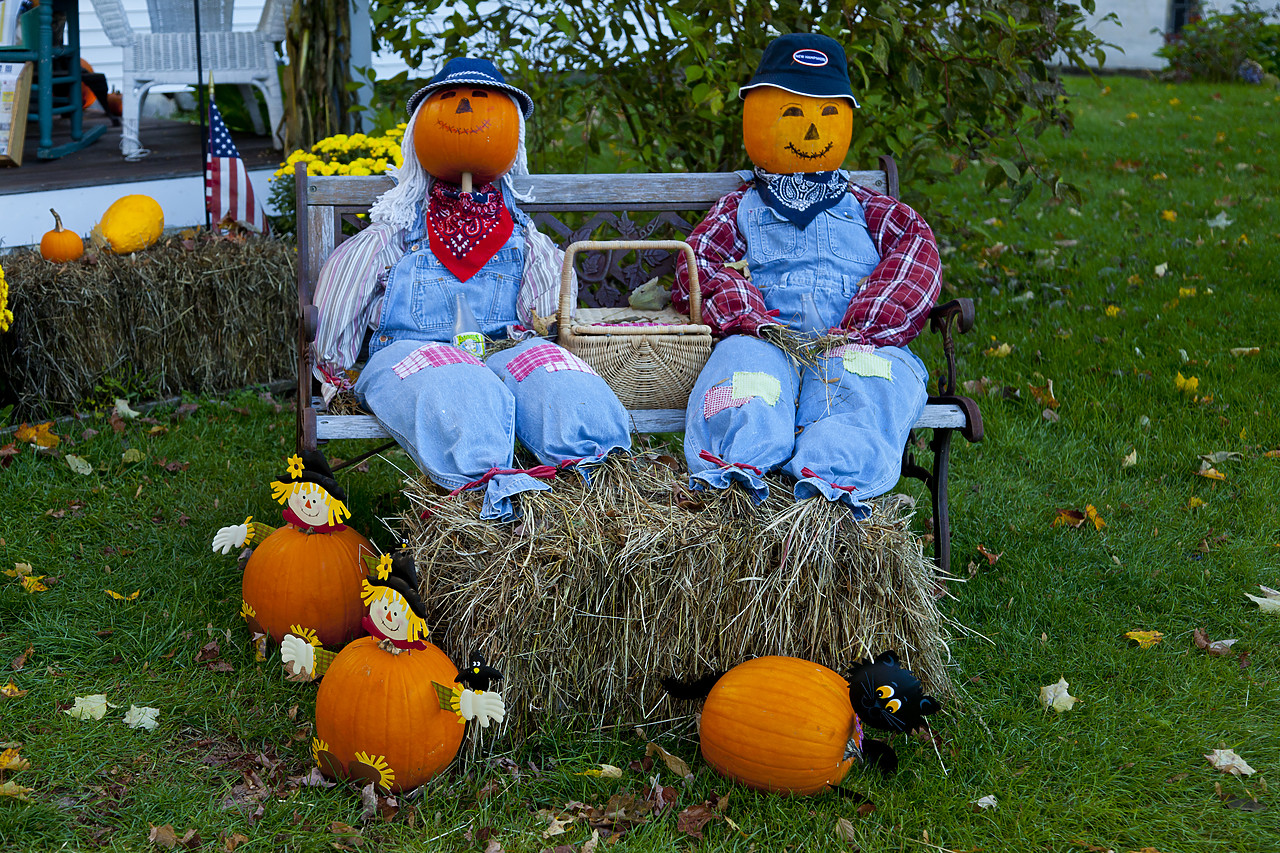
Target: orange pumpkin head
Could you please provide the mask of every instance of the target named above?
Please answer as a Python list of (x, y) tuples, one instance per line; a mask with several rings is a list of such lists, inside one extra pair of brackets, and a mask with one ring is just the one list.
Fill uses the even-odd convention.
[(699, 727), (702, 756), (718, 772), (756, 790), (793, 794), (812, 794), (840, 784), (854, 762), (856, 751), (847, 749), (850, 742), (861, 744), (861, 729), (851, 703), (848, 681), (823, 665), (791, 657), (770, 656), (750, 660), (726, 672), (712, 688), (703, 707)]
[(844, 97), (821, 97), (799, 94), (770, 85), (761, 85), (747, 92), (744, 103), (743, 136), (746, 149), (751, 161), (766, 172), (778, 174), (808, 173), (833, 170), (840, 167), (848, 151), (852, 135), (853, 103)]
[(505, 174), (512, 168), (518, 153), (520, 126), (520, 112), (510, 96), (500, 89), (468, 84), (435, 89), (418, 111), (413, 127), (413, 144), (419, 163), (428, 174), (451, 183), (460, 183), (462, 173), (470, 173), (476, 186), (488, 183)]
[(435, 685), (454, 686), (458, 668), (434, 645), (391, 653), (379, 647), (379, 640), (366, 636), (347, 645), (328, 668), (316, 697), (316, 738), (312, 752), (322, 772), (331, 778), (354, 779), (362, 786), (371, 782), (383, 791), (392, 793), (412, 789), (435, 776), (452, 761), (460, 746), (466, 726), (456, 711), (443, 709)]
[(76, 260), (83, 256), (84, 250), (83, 240), (74, 232), (63, 228), (60, 216), (54, 209), (50, 210), (55, 220), (55, 228), (45, 233), (40, 242), (40, 254), (46, 260), (59, 263)]

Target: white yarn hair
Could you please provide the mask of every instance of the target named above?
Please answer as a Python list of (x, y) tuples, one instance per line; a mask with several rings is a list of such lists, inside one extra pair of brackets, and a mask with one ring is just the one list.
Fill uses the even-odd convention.
[[(412, 132), (419, 114), (427, 102), (425, 97), (415, 110), (407, 126), (402, 141), (402, 164), (399, 168), (389, 167), (385, 173), (396, 181), (396, 185), (379, 196), (370, 209), (369, 215), (372, 222), (384, 224), (400, 230), (407, 230), (414, 224), (417, 204), (426, 198), (435, 179), (423, 169), (416, 156)], [(518, 143), (515, 161), (510, 169), (500, 180), (512, 197), (526, 202), (534, 200), (531, 194), (518, 194), (511, 181), (511, 175), (528, 175), (525, 120), (521, 105), (512, 95), (506, 93), (515, 105), (519, 121)]]

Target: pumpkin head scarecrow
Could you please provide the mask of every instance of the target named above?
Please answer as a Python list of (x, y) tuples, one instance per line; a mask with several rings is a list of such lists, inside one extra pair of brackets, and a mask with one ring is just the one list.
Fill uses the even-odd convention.
[[(557, 468), (593, 464), (609, 452), (631, 446), (626, 412), (606, 383), (584, 362), (530, 331), (556, 310), (563, 254), (517, 206), (511, 175), (527, 174), (523, 124), (533, 111), (533, 101), (485, 58), (455, 58), (409, 100), (402, 166), (394, 172), (396, 186), (382, 195), (370, 210), (371, 226), (336, 249), (320, 272), (315, 298), (320, 315), (316, 342), (317, 376), (327, 397), (340, 388), (351, 388), (433, 481), (453, 492), (484, 490), (481, 517), (508, 520), (516, 517), (515, 494), (546, 489)], [(519, 338), (523, 342), (483, 359), (483, 351), (456, 346), (458, 329), (470, 329), (492, 338)], [(513, 468), (513, 450), (516, 438), (543, 463), (531, 469)], [(367, 336), (368, 359), (354, 385), (346, 372), (355, 365)]]
[[(703, 317), (721, 337), (690, 395), (684, 446), (694, 488), (724, 488), (737, 481), (759, 501), (768, 496), (763, 474), (780, 470), (794, 478), (794, 496), (843, 501), (861, 515), (868, 500), (890, 490), (899, 479), (901, 454), (910, 429), (926, 403), (926, 369), (906, 347), (922, 327), (940, 289), (940, 260), (932, 231), (914, 211), (893, 198), (852, 185), (840, 167), (848, 152), (857, 102), (850, 86), (843, 47), (825, 35), (789, 34), (770, 42), (754, 77), (739, 92), (744, 99), (743, 140), (755, 171), (742, 173), (745, 185), (720, 199), (691, 234), (701, 288)], [(798, 365), (768, 339), (771, 327), (838, 338), (812, 365)], [(681, 256), (672, 300), (682, 311), (688, 307), (688, 269)]]
[(891, 774), (897, 767), (897, 755), (887, 743), (864, 737), (863, 725), (891, 732), (907, 732), (924, 724), (924, 717), (941, 709), (935, 698), (924, 695), (919, 680), (908, 670), (901, 667), (895, 654), (888, 650), (869, 662), (859, 663), (847, 678), (820, 664), (792, 657), (771, 656), (752, 659), (724, 673), (689, 684), (670, 679), (663, 682), (674, 697), (688, 699), (706, 695), (699, 722), (701, 754), (716, 771), (753, 789), (788, 794), (813, 794), (837, 787), (859, 758)]
[[(417, 578), (410, 552), (402, 549), (376, 562), (363, 586), (363, 600), (369, 605), (365, 625), (370, 635), (355, 641), (336, 653), (324, 650), (309, 630), (286, 636), (280, 647), (287, 674), (293, 681), (324, 677), (316, 698), (316, 734), (312, 753), (323, 773), (331, 778), (352, 779), (390, 793), (414, 788), (436, 775), (452, 761), (461, 743), (466, 720), (477, 720), (483, 728), (505, 717), (505, 707), (499, 693), (466, 687), (458, 679), (458, 668), (428, 638), (424, 606), (417, 592)], [(480, 658), (475, 664), (501, 676)]]
[(375, 553), (369, 540), (342, 522), (351, 515), (345, 504), (346, 493), (336, 481), (324, 456), (315, 450), (289, 456), (285, 474), (271, 484), (273, 498), (283, 505), (283, 526), (276, 529), (248, 517), (243, 523), (222, 528), (213, 536), (212, 549), (225, 554), (245, 546), (251, 546), (242, 581), (242, 614), (250, 628), (257, 654), (264, 659), (268, 638), (278, 643), (294, 624), (307, 625), (324, 645), (340, 645), (360, 634), (364, 608), (361, 602), (361, 584), (366, 572), (362, 556)]

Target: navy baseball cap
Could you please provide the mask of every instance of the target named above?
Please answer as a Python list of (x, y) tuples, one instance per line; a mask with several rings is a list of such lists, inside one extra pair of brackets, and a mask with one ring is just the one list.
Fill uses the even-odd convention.
[(483, 59), (464, 57), (458, 57), (448, 61), (441, 71), (408, 99), (407, 112), (411, 118), (419, 104), (435, 89), (460, 85), (472, 85), (503, 90), (514, 96), (521, 106), (521, 110), (526, 120), (530, 117), (534, 109), (531, 97), (521, 90), (505, 82), (505, 78), (491, 61)]
[(797, 94), (816, 97), (833, 97), (848, 98), (857, 109), (861, 106), (853, 95), (848, 76), (846, 57), (842, 46), (832, 38), (820, 34), (795, 33), (779, 36), (766, 47), (759, 66), (750, 82), (738, 90), (741, 99), (749, 90), (763, 86), (771, 86)]

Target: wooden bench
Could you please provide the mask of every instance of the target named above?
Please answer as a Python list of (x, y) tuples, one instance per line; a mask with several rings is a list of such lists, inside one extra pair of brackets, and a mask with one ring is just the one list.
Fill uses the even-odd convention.
[[(563, 246), (580, 239), (682, 239), (719, 198), (742, 185), (736, 173), (659, 173), (633, 174), (532, 175), (515, 181), (519, 192), (532, 191), (534, 201), (520, 204), (542, 231)], [(321, 440), (389, 438), (386, 432), (371, 414), (328, 414), (314, 392), (310, 354), (317, 326), (317, 311), (312, 299), (320, 269), (330, 253), (345, 237), (344, 226), (363, 227), (357, 214), (365, 213), (379, 195), (394, 184), (385, 176), (308, 176), (302, 163), (296, 167), (299, 302), (297, 423), (299, 448), (314, 449)], [(931, 331), (941, 335), (946, 367), (937, 377), (938, 396), (931, 396), (915, 428), (931, 430), (932, 466), (917, 463), (914, 439), (904, 447), (903, 474), (924, 482), (932, 498), (935, 559), (943, 569), (950, 566), (950, 533), (947, 498), (951, 439), (955, 431), (973, 443), (983, 438), (980, 410), (974, 400), (957, 395), (953, 331), (969, 332), (974, 322), (973, 301), (963, 297), (935, 307), (928, 317)], [(588, 254), (579, 266), (581, 304), (602, 308), (626, 304), (627, 293), (654, 277), (673, 274), (675, 255), (662, 251), (641, 251), (633, 261), (624, 263), (627, 253)], [(633, 433), (681, 432), (684, 428), (685, 410), (631, 410)], [(896, 198), (899, 188), (894, 160), (882, 156), (879, 170), (852, 173), (853, 181)]]

